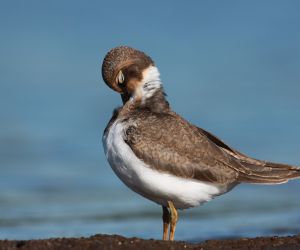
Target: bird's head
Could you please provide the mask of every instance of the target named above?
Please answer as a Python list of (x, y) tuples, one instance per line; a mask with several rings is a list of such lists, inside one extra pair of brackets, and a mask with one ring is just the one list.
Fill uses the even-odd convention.
[(121, 94), (124, 102), (125, 102), (130, 98), (143, 101), (147, 98), (151, 97), (155, 92), (157, 90), (161, 88), (161, 83), (158, 70), (150, 57), (143, 52), (126, 46), (120, 46), (109, 51), (104, 58), (102, 66), (102, 76), (105, 83), (111, 88)]

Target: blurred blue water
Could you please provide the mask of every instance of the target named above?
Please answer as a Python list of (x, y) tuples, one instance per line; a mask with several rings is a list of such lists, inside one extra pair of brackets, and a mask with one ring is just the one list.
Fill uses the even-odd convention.
[[(257, 158), (300, 165), (299, 149), (300, 103), (300, 38), (299, 27), (300, 21), (298, 1), (254, 1), (247, 3), (232, 1), (214, 3), (169, 1), (153, 1), (147, 6), (140, 6), (138, 1), (127, 3), (110, 3), (70, 1), (55, 1), (47, 2), (31, 1), (21, 2), (1, 1), (0, 5), (0, 118), (0, 238), (19, 239), (71, 236), (86, 236), (98, 233), (118, 234), (148, 238), (161, 238), (161, 208), (127, 189), (114, 175), (104, 157), (101, 141), (102, 132), (114, 108), (121, 103), (119, 97), (104, 85), (101, 79), (100, 66), (105, 53), (111, 48), (120, 44), (127, 44), (144, 50), (152, 56), (161, 71), (164, 86), (173, 109), (192, 122), (212, 132), (234, 147)], [(287, 184), (276, 186), (263, 186), (241, 185), (229, 193), (201, 207), (181, 212), (176, 234), (177, 239), (195, 241), (210, 238), (300, 233), (300, 181), (294, 181)]]

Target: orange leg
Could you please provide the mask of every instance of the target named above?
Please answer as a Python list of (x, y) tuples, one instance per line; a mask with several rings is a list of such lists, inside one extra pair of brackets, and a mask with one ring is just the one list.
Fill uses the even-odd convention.
[(163, 240), (167, 240), (168, 238), (168, 233), (170, 221), (170, 213), (167, 207), (163, 206), (162, 205), (163, 213), (163, 218), (162, 216), (163, 220)]
[(168, 205), (170, 210), (171, 219), (170, 217), (170, 231), (169, 240), (173, 241), (174, 240), (174, 236), (176, 227), (176, 225), (178, 218), (178, 214), (176, 209), (174, 205), (171, 201), (168, 201)]

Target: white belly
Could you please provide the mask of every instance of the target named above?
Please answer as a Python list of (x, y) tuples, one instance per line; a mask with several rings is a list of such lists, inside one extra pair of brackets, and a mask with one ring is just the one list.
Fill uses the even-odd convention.
[(104, 150), (107, 158), (113, 170), (116, 174), (129, 188), (143, 196), (161, 205), (167, 206), (167, 201), (172, 201), (177, 209), (181, 209), (193, 207), (210, 200), (217, 195), (223, 193), (220, 188), (216, 185), (189, 179), (179, 177), (152, 169), (141, 160), (137, 158), (129, 146), (125, 143), (123, 138), (124, 132), (124, 125), (116, 120), (105, 137), (103, 137)]

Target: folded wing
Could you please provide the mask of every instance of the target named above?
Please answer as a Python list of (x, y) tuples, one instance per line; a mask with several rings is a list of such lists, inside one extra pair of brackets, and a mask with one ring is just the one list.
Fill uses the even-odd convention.
[(131, 117), (131, 121), (124, 135), (124, 140), (138, 157), (150, 166), (151, 168), (177, 176), (221, 184), (234, 184), (244, 182), (250, 183), (265, 184), (282, 183), (294, 178), (300, 178), (300, 169), (293, 166), (262, 161), (251, 158), (241, 153), (230, 147), (212, 134), (189, 123), (173, 112), (161, 114), (156, 114), (143, 110), (143, 112)]

